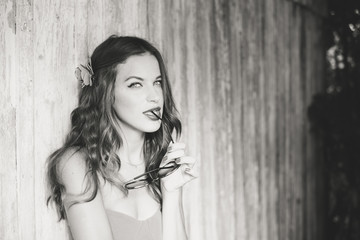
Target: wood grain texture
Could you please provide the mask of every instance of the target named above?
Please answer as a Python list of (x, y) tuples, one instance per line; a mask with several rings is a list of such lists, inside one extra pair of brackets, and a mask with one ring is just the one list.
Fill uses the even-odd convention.
[(19, 239), (28, 239), (28, 236), (35, 236), (36, 229), (35, 224), (35, 211), (37, 208), (35, 204), (36, 198), (36, 188), (43, 184), (35, 184), (35, 175), (36, 161), (30, 161), (34, 159), (34, 95), (33, 86), (34, 82), (33, 47), (33, 18), (32, 3), (28, 1), (16, 1), (16, 19), (17, 23), (16, 42), (16, 57), (17, 87), (18, 99), (17, 97), (16, 120), (16, 142), (17, 182), (17, 205), (18, 215)]
[(321, 174), (323, 164), (317, 143), (311, 135), (307, 118), (307, 108), (314, 93), (321, 89), (325, 66), (323, 32), (325, 0), (199, 0), (195, 1), (177, 0), (158, 1), (154, 0), (85, 0), (71, 1), (41, 0), (2, 0), (0, 7), (0, 74), (2, 86), (0, 93), (1, 120), (0, 133), (1, 167), (0, 202), (1, 220), (0, 239), (70, 239), (65, 222), (58, 223), (54, 209), (46, 207), (45, 161), (48, 155), (61, 145), (69, 128), (70, 113), (76, 105), (79, 86), (73, 75), (76, 65), (85, 62), (97, 45), (112, 34), (139, 36), (149, 40), (160, 49), (167, 64), (173, 94), (180, 112), (184, 130), (181, 141), (186, 142), (188, 154), (198, 158), (201, 177), (184, 188), (186, 226), (190, 239), (283, 240), (322, 240)]
[(17, 78), (16, 65), (17, 61), (16, 56), (16, 45), (15, 41), (16, 33), (16, 5), (15, 1), (2, 1), (0, 8), (1, 19), (0, 38), (1, 38), (0, 45), (0, 77), (2, 85), (0, 89), (0, 94), (1, 98), (0, 102), (1, 112), (0, 119), (1, 123), (0, 128), (0, 178), (0, 211), (1, 215), (0, 230), (0, 239), (18, 239), (20, 234), (18, 222), (18, 198), (17, 185), (18, 181), (17, 172), (16, 139), (16, 108), (18, 94), (16, 90)]

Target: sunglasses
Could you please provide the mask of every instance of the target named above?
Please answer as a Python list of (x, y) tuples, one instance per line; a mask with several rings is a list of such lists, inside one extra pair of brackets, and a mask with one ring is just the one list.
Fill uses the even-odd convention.
[(161, 167), (157, 168), (146, 172), (125, 183), (125, 188), (129, 190), (134, 189), (136, 189), (144, 187), (156, 181), (169, 175), (181, 166), (174, 161), (172, 161)]
[[(125, 188), (129, 190), (134, 189), (136, 189), (144, 187), (156, 181), (169, 175), (181, 166), (174, 161), (172, 161), (161, 167), (157, 168), (146, 172), (125, 183)], [(162, 118), (153, 111), (151, 111), (161, 122)], [(173, 139), (172, 138), (170, 133), (169, 135), (172, 143), (174, 143)]]

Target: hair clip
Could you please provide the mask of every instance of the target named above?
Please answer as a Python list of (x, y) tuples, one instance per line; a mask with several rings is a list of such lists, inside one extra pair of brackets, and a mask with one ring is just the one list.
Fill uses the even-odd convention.
[(81, 83), (81, 87), (83, 88), (86, 86), (92, 86), (93, 82), (94, 73), (90, 62), (87, 62), (89, 63), (85, 66), (81, 64), (75, 70), (75, 75), (78, 81), (79, 80)]

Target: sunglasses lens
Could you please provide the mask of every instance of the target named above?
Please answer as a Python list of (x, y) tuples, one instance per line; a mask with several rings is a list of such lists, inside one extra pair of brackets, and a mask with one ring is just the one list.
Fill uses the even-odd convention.
[(158, 176), (161, 178), (167, 176), (173, 172), (173, 171), (177, 169), (179, 165), (174, 162), (171, 162), (167, 164), (166, 165), (159, 169)]
[[(127, 182), (124, 187), (130, 190), (132, 189), (136, 189), (144, 187), (150, 184), (154, 181), (156, 181), (160, 178), (166, 177), (176, 170), (180, 165), (176, 164), (175, 161), (173, 161), (160, 168), (149, 171), (144, 174), (141, 175), (136, 178), (132, 181)], [(147, 173), (148, 177), (144, 178), (143, 178), (145, 174), (146, 175)], [(142, 177), (143, 179), (142, 179), (139, 177)], [(157, 171), (159, 172), (154, 172)]]

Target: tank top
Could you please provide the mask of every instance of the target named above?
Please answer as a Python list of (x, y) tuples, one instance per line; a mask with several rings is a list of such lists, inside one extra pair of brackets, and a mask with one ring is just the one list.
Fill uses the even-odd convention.
[(110, 210), (106, 210), (106, 211), (111, 228), (114, 240), (162, 240), (162, 218), (160, 208), (154, 215), (147, 219), (143, 220), (138, 220), (126, 214)]

